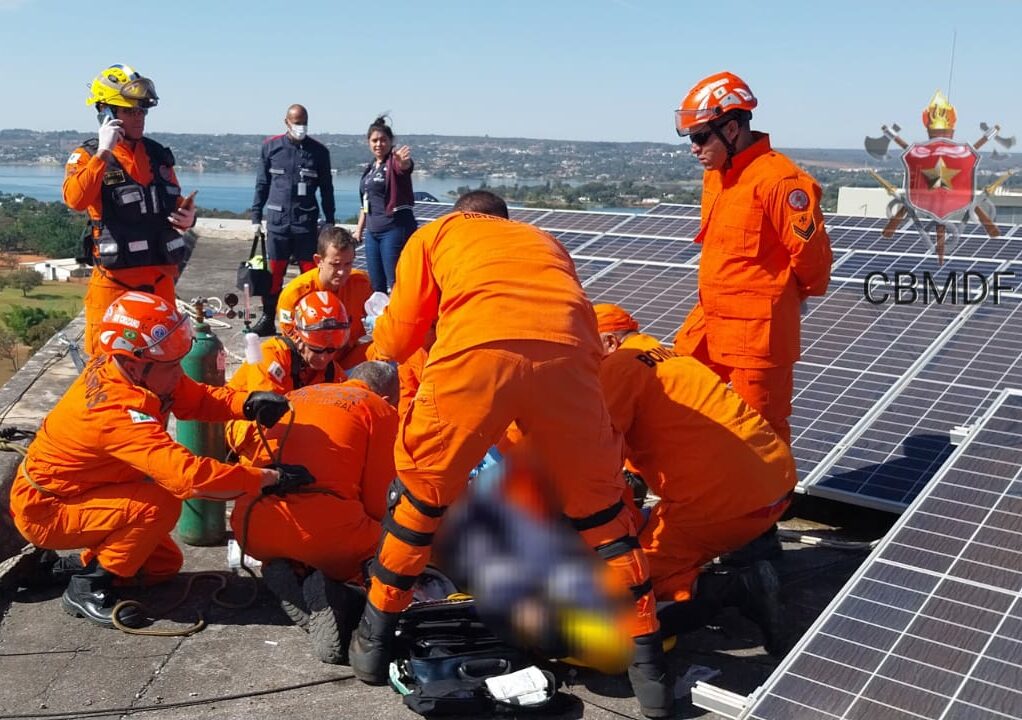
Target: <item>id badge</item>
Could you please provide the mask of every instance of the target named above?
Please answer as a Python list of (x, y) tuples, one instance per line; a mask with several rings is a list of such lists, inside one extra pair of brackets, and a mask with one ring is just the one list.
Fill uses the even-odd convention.
[(300, 196), (305, 196), (307, 193), (307, 184), (304, 180), (297, 183), (297, 194)]
[(368, 193), (363, 194), (362, 210), (367, 216), (370, 211), (369, 206), (369, 202)]

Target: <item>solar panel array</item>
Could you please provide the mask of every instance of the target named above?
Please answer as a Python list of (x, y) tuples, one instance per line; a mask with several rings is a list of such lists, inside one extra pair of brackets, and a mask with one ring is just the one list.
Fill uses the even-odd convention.
[[(951, 431), (981, 415), (1001, 389), (1022, 385), (1022, 315), (1018, 315), (1022, 299), (1014, 294), (978, 298), (979, 279), (1010, 272), (1003, 282), (1017, 290), (1022, 283), (1022, 235), (1015, 226), (999, 225), (1002, 237), (990, 238), (981, 226), (968, 225), (956, 243), (949, 242), (945, 264), (939, 266), (932, 246), (905, 223), (890, 240), (881, 236), (888, 219), (827, 215), (827, 226), (835, 256), (831, 285), (825, 297), (811, 299), (802, 323), (803, 360), (796, 366), (792, 416), (793, 450), (798, 462), (801, 491), (866, 506), (899, 512), (914, 498), (951, 452)], [(700, 245), (693, 242), (701, 221), (699, 206), (662, 203), (641, 214), (512, 208), (511, 216), (552, 232), (576, 259), (583, 284), (594, 302), (615, 302), (633, 313), (645, 331), (670, 344), (678, 327), (696, 302)], [(416, 203), (415, 214), (422, 222), (449, 212), (451, 205)], [(893, 284), (915, 277), (916, 286), (899, 290)], [(868, 278), (872, 297), (865, 296)], [(971, 273), (971, 287), (962, 286)]]
[(1022, 443), (1022, 392), (1005, 390), (997, 398), (969, 435), (797, 646), (757, 693), (740, 717), (757, 720), (945, 719), (972, 720), (1022, 717)]

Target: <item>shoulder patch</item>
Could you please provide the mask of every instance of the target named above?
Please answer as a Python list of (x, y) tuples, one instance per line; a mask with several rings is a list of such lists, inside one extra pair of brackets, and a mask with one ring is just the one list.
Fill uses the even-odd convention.
[(274, 361), (270, 365), (268, 369), (268, 373), (279, 382), (282, 382), (285, 378), (287, 374), (282, 366), (278, 362)]
[(787, 197), (787, 205), (793, 210), (801, 212), (808, 208), (810, 202), (808, 194), (803, 189), (795, 189), (790, 191)]
[(157, 422), (156, 418), (137, 410), (130, 409), (127, 411), (133, 424), (142, 423), (153, 422), (153, 423)]
[(77, 162), (81, 156), (81, 152), (75, 150), (69, 157), (67, 161), (69, 165), (77, 163)]
[(792, 223), (792, 231), (805, 242), (809, 241), (816, 231), (815, 219), (810, 215), (808, 218), (808, 224), (805, 223), (805, 218), (801, 218), (797, 221)]

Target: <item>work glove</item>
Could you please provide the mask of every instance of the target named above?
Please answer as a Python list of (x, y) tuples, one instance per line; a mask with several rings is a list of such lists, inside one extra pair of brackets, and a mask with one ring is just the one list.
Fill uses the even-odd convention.
[(276, 470), (279, 474), (279, 480), (275, 483), (261, 487), (262, 495), (274, 495), (282, 497), (289, 493), (297, 491), (300, 487), (314, 483), (315, 479), (306, 467), (302, 465), (284, 464), (275, 463), (268, 466), (269, 469)]
[(121, 139), (123, 135), (122, 121), (118, 119), (106, 118), (98, 131), (98, 152), (107, 151), (111, 152)]
[(276, 393), (263, 391), (256, 391), (249, 394), (244, 403), (243, 410), (245, 418), (251, 421), (257, 421), (267, 428), (271, 428), (288, 412), (290, 407), (287, 399), (283, 396)]
[(381, 315), (389, 303), (390, 297), (385, 293), (376, 291), (364, 302), (364, 308), (367, 314), (363, 319), (363, 324), (368, 334), (372, 334), (375, 324), (376, 319)]
[(254, 240), (264, 239), (265, 237), (263, 229), (261, 223), (253, 223), (252, 227), (253, 237)]

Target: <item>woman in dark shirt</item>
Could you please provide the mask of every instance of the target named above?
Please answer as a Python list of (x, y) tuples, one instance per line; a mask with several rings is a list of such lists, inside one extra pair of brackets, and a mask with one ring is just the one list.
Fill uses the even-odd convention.
[(374, 120), (367, 133), (368, 144), (374, 158), (363, 171), (359, 187), (361, 206), (355, 237), (364, 242), (370, 281), (374, 291), (387, 292), (394, 284), (395, 267), (404, 245), (417, 226), (412, 210), (414, 202), (411, 175), (414, 167), (409, 146), (393, 148), (394, 135), (384, 115)]

